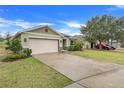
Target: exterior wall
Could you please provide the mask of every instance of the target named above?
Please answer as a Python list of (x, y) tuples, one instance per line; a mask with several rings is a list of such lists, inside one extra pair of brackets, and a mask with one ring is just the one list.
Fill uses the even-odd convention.
[(62, 38), (60, 39), (59, 40), (59, 47), (61, 51), (63, 48), (63, 38)]
[[(115, 40), (112, 41), (112, 46), (115, 48), (121, 48), (121, 44)], [(111, 47), (111, 40), (109, 40), (109, 44)]]
[(117, 48), (121, 48), (121, 43), (117, 43)]
[(55, 40), (51, 39), (47, 40), (49, 39), (38, 39), (40, 38), (36, 39), (37, 38), (33, 39), (35, 38), (31, 38), (29, 42), (30, 42), (30, 47), (32, 50), (32, 54), (36, 54), (47, 53), (58, 52), (59, 48), (58, 47), (58, 40), (54, 39)]
[[(23, 48), (29, 48), (29, 39), (28, 34), (24, 33), (22, 33), (21, 36), (21, 43)], [(26, 38), (27, 42), (24, 42), (24, 38)]]
[[(23, 48), (30, 48), (29, 43), (29, 39), (32, 38), (37, 38), (50, 39), (54, 39), (59, 40), (59, 46), (61, 50), (63, 45), (62, 44), (62, 40), (63, 38), (58, 35), (42, 34), (34, 33), (28, 32), (24, 32), (26, 33), (22, 33), (21, 36), (21, 43)], [(24, 42), (24, 40), (26, 37), (27, 42)]]
[(83, 48), (87, 48), (86, 49), (90, 48), (90, 43), (86, 41), (83, 41), (84, 45)]
[[(57, 33), (53, 31), (53, 30), (48, 27), (43, 27), (41, 28), (37, 28), (39, 29), (32, 30), (25, 32), (21, 33), (21, 43), (23, 48), (30, 48), (29, 41), (30, 38), (36, 38), (51, 39), (55, 39), (59, 40), (59, 50), (62, 50), (63, 48), (63, 39), (66, 39), (66, 45), (67, 47), (70, 46), (71, 41), (68, 37), (64, 37), (64, 38)], [(48, 29), (48, 32), (45, 31), (45, 29)], [(26, 43), (25, 40), (24, 39), (26, 39)]]
[(70, 42), (71, 42), (69, 38), (66, 39), (67, 41), (66, 45), (67, 47), (70, 46)]
[[(44, 33), (42, 34), (48, 34), (59, 35), (53, 31), (49, 28), (48, 27), (44, 27), (42, 28), (41, 28), (29, 31), (28, 32), (38, 33), (42, 33), (40, 34)], [(48, 32), (45, 32), (45, 29), (48, 29)]]
[(65, 40), (66, 38), (66, 44), (65, 45), (66, 47), (70, 46), (71, 42), (71, 41), (68, 37), (64, 37)]

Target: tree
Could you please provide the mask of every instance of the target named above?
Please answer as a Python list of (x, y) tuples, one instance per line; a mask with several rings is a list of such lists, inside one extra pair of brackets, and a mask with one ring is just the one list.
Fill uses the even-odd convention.
[(10, 32), (7, 32), (6, 35), (6, 43), (9, 49), (10, 43), (10, 39), (11, 37)]
[(19, 39), (15, 39), (11, 41), (9, 45), (9, 49), (15, 53), (17, 53), (17, 54), (22, 50), (21, 41)]
[(112, 46), (112, 41), (115, 40), (118, 42), (119, 40), (120, 42), (122, 38), (123, 39), (124, 34), (123, 36), (124, 32), (123, 34), (124, 24), (124, 18), (123, 17), (117, 18), (116, 19), (115, 16), (113, 20), (109, 20), (110, 24), (108, 26), (108, 36), (110, 41), (111, 39), (111, 44)]
[(100, 49), (101, 49), (101, 45), (103, 44), (100, 44), (104, 41), (109, 41), (110, 39), (112, 44), (112, 40), (120, 40), (122, 37), (121, 38), (122, 34), (123, 31), (122, 30), (124, 26), (124, 18), (119, 19), (119, 18), (114, 17), (110, 15), (104, 15), (102, 16), (96, 16), (91, 19), (91, 20), (86, 23), (86, 26), (82, 26), (80, 30), (81, 30), (82, 34), (84, 34), (86, 40), (90, 42), (96, 42), (98, 40), (100, 45)]
[(2, 35), (1, 34), (0, 32), (0, 42), (4, 41), (4, 39)]
[[(105, 25), (103, 25), (105, 21), (105, 18), (103, 17), (95, 16), (97, 17), (93, 17), (90, 21), (87, 22), (86, 26), (82, 26), (81, 29), (82, 34), (84, 34), (86, 40), (87, 40), (92, 43), (92, 42), (96, 43), (97, 39), (99, 41), (100, 45), (101, 45), (101, 42), (105, 40), (107, 35), (106, 34), (106, 30), (104, 29), (106, 29)], [(100, 47), (101, 50), (101, 46), (100, 46)]]
[[(116, 22), (117, 26), (116, 24), (116, 28), (115, 39), (120, 42), (122, 42), (120, 41), (124, 40), (124, 17), (122, 17), (118, 18), (118, 20)], [(123, 42), (124, 42), (124, 41), (123, 41)]]
[(91, 32), (95, 30), (93, 30), (93, 25), (95, 22), (94, 21), (98, 18), (96, 17), (91, 19), (93, 21), (88, 21), (86, 25), (87, 26), (81, 26), (81, 29), (80, 29), (85, 38), (85, 40), (90, 42), (91, 44), (91, 48), (93, 48), (93, 45), (92, 44), (96, 41), (93, 35), (94, 33)]

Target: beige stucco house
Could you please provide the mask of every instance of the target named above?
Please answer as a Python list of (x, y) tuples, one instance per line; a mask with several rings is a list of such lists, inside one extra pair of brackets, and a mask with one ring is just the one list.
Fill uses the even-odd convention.
[(44, 26), (40, 26), (29, 29), (24, 30), (24, 31), (19, 32), (12, 38), (19, 38), (21, 39), (21, 43), (23, 48), (30, 48), (32, 50), (32, 54), (38, 54), (47, 53), (58, 52), (64, 48), (62, 47), (66, 47), (70, 46), (70, 39), (67, 35), (60, 33), (57, 32), (48, 26), (46, 25)]

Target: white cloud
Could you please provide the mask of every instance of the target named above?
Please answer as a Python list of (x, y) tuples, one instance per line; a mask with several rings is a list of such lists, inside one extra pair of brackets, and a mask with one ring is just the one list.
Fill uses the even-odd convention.
[(0, 27), (8, 27), (10, 26), (6, 24), (6, 26), (4, 23), (0, 23)]
[(105, 10), (109, 11), (115, 11), (119, 9), (124, 9), (124, 5), (116, 5), (111, 7)]
[(63, 28), (58, 30), (59, 32), (67, 34), (72, 36), (77, 35), (81, 35), (79, 27), (80, 28), (82, 26), (87, 26), (84, 24), (82, 24), (78, 22), (72, 21), (67, 21), (69, 22), (65, 21), (58, 21), (61, 23), (67, 25), (67, 27)]
[(18, 32), (22, 30), (23, 29), (14, 28), (16, 29), (12, 32), (10, 33), (13, 35), (14, 35)]
[(51, 23), (46, 23), (42, 22), (44, 23), (40, 22), (30, 22), (19, 19), (15, 20), (8, 20), (0, 17), (0, 27), (8, 27), (15, 26), (20, 27), (24, 29), (29, 28), (34, 26), (43, 25), (55, 25)]
[(81, 24), (76, 22), (69, 22), (65, 23), (70, 27), (73, 27), (80, 28)]
[(82, 35), (78, 32), (73, 33), (69, 34), (72, 36), (77, 35)]
[[(0, 35), (3, 37), (5, 37), (7, 32), (6, 30), (0, 30)], [(11, 34), (11, 33), (10, 32), (10, 34)]]
[(8, 21), (2, 18), (0, 18), (0, 27), (9, 27), (8, 22)]
[[(33, 26), (33, 23), (27, 22), (23, 20), (15, 20), (13, 23), (12, 21), (13, 25), (21, 27), (25, 29)], [(11, 24), (11, 23), (10, 22), (10, 24)]]
[(111, 8), (106, 9), (106, 11), (114, 11), (118, 9), (114, 7), (109, 7)]
[(59, 22), (64, 24), (70, 27), (79, 28), (82, 26), (80, 25), (84, 25), (78, 22), (72, 21), (59, 21)]
[(55, 24), (52, 23), (38, 23), (38, 25), (50, 25), (48, 26), (53, 25)]
[(119, 8), (124, 9), (124, 5), (116, 5), (115, 7)]
[(19, 26), (26, 29), (27, 28), (28, 28), (39, 25), (54, 25), (51, 23), (46, 23), (34, 22), (29, 22), (22, 20), (17, 20), (14, 22), (16, 26)]
[(68, 29), (59, 29), (58, 31), (62, 33), (69, 34), (71, 31)]
[(63, 28), (61, 29), (56, 30), (60, 32), (61, 33), (62, 33), (73, 36), (76, 35), (80, 35), (80, 31), (77, 29), (65, 28)]

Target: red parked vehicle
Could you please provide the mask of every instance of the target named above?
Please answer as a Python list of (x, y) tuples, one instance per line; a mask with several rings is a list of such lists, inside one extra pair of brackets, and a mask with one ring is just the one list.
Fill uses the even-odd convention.
[[(101, 49), (108, 50), (113, 50), (116, 49), (112, 46), (105, 44), (101, 44)], [(100, 44), (97, 44), (96, 47), (96, 49), (100, 49)]]

